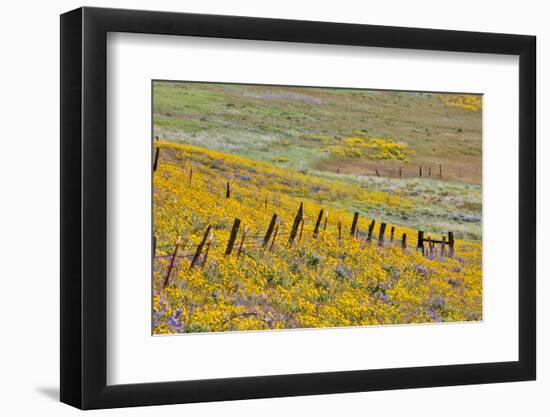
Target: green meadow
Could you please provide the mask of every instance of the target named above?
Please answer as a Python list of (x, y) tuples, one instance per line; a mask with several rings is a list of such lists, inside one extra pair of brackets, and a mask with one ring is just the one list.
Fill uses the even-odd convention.
[(287, 170), (299, 172), (320, 180), (338, 181), (342, 187), (359, 185), (369, 191), (379, 191), (408, 202), (400, 206), (335, 197), (331, 204), (347, 211), (357, 210), (370, 217), (382, 219), (386, 222), (441, 234), (452, 230), (459, 239), (481, 240), (482, 197), (481, 100), (479, 96), (385, 91), (180, 82), (155, 82), (153, 99), (154, 135), (165, 141), (189, 144), (253, 160), (262, 161)]

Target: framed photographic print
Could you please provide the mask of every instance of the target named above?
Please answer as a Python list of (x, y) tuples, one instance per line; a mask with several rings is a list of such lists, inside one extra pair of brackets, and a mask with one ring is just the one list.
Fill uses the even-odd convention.
[(61, 401), (85, 409), (533, 380), (536, 374), (535, 259), (535, 38), (530, 36), (112, 9), (82, 8), (61, 15)]

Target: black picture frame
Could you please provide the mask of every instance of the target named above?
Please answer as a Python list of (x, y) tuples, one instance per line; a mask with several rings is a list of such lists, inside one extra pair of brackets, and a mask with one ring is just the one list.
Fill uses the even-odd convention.
[[(532, 36), (304, 21), (96, 8), (84, 7), (61, 15), (61, 359), (61, 401), (79, 408), (88, 409), (275, 397), (532, 380), (536, 377), (536, 131), (536, 38)], [(106, 48), (107, 32), (121, 32), (327, 44), (516, 55), (519, 59), (519, 294), (519, 361), (504, 362), (265, 376), (107, 386), (107, 264), (107, 98)]]

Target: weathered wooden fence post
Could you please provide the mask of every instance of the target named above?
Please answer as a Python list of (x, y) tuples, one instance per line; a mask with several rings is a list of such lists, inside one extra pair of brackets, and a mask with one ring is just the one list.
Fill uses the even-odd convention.
[(429, 253), (432, 254), (433, 254), (433, 243), (431, 237), (432, 236), (428, 236), (428, 243)]
[(444, 255), (445, 257), (445, 253), (446, 237), (444, 236), (442, 236), (441, 253), (442, 258)]
[(448, 232), (449, 251), (449, 256), (452, 257), (454, 256), (454, 242), (455, 244), (454, 237), (454, 233), (452, 232)]
[(303, 216), (303, 203), (300, 203), (300, 206), (296, 214), (291, 230), (289, 237), (288, 243), (291, 247), (292, 245), (298, 232), (298, 228), (300, 224), (301, 220)]
[(422, 166), (420, 166), (419, 169), (419, 176), (422, 177)]
[(325, 214), (324, 224), (323, 229), (323, 231), (326, 231), (327, 223), (329, 214), (328, 210)]
[(153, 171), (154, 173), (157, 169), (159, 157), (160, 148), (158, 146), (156, 149), (154, 161), (153, 167)]
[(237, 218), (235, 218), (234, 223), (232, 227), (230, 235), (225, 252), (225, 256), (227, 256), (231, 254), (234, 246), (237, 235), (241, 220)]
[(213, 237), (213, 233), (211, 232), (207, 240), (205, 251), (201, 267), (202, 270), (205, 266), (209, 252), (211, 243)]
[(394, 237), (395, 227), (393, 226), (391, 227), (390, 238), (390, 242), (393, 243), (394, 241)]
[(247, 234), (248, 228), (248, 226), (245, 226), (242, 237), (240, 243), (239, 248), (237, 254), (237, 260), (240, 257), (245, 240)]
[(370, 242), (372, 239), (372, 237), (374, 229), (375, 224), (375, 220), (372, 220), (369, 226), (368, 231), (367, 241)]
[(274, 213), (268, 227), (266, 234), (265, 234), (262, 246), (265, 248), (267, 246), (274, 229), (277, 219), (277, 215), (278, 214)]
[(424, 232), (422, 231), (418, 231), (418, 237), (417, 250), (420, 249), (422, 250), (422, 254), (424, 255)]
[(193, 169), (192, 164), (189, 169), (189, 183), (190, 187), (192, 185)]
[(178, 236), (173, 253), (172, 254), (171, 258), (165, 279), (163, 285), (165, 287), (169, 286), (170, 276), (172, 271), (175, 263), (175, 261), (181, 240), (182, 239)]
[(442, 178), (442, 164), (439, 164), (439, 177)]
[(322, 220), (324, 211), (321, 209), (318, 215), (313, 234), (314, 239), (315, 238), (317, 238), (319, 232), (319, 228)]
[(379, 246), (383, 246), (384, 242), (384, 236), (386, 227), (386, 223), (381, 223), (379, 234)]
[(380, 177), (380, 173), (378, 169), (376, 168), (375, 170), (377, 177)]
[(401, 246), (404, 251), (407, 247), (406, 238), (407, 240), (407, 234), (405, 233), (403, 233), (401, 242)]
[(355, 236), (356, 232), (357, 225), (359, 214), (358, 212), (355, 212), (354, 215), (351, 228), (350, 231), (350, 236)]
[(338, 239), (341, 240), (341, 236), (342, 222), (341, 217), (340, 219), (339, 217), (337, 226), (338, 228)]
[(201, 254), (203, 248), (208, 237), (210, 233), (211, 227), (211, 225), (209, 225), (206, 230), (201, 241), (197, 247), (196, 251), (193, 257), (190, 265), (190, 269), (192, 269), (196, 264)]
[(226, 199), (230, 199), (231, 195), (231, 191), (230, 184), (229, 180), (227, 180), (226, 191)]
[(402, 178), (402, 169), (403, 168), (399, 167), (399, 177)]

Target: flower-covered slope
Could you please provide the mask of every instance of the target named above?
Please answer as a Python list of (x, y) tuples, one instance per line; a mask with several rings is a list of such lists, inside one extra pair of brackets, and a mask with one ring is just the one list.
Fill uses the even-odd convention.
[[(417, 231), (395, 225), (387, 225), (383, 246), (378, 241), (381, 219), (368, 218), (368, 213), (360, 213), (356, 236), (349, 236), (355, 210), (345, 207), (350, 200), (408, 208), (412, 203), (406, 199), (338, 181), (312, 177), (305, 174), (274, 167), (268, 164), (187, 145), (157, 142), (160, 152), (157, 169), (154, 173), (153, 209), (156, 252), (153, 262), (153, 334), (220, 331), (328, 327), (480, 320), (482, 313), (482, 282), (481, 243), (456, 240), (454, 257), (441, 256), (440, 244), (425, 256), (416, 250)], [(288, 239), (300, 203), (303, 203), (304, 223), (291, 246)], [(235, 218), (241, 220), (232, 254), (224, 255)], [(273, 213), (277, 214), (277, 226), (266, 248), (262, 243)], [(209, 225), (211, 230), (194, 268), (190, 263)], [(166, 278), (178, 238), (180, 243), (167, 286)], [(373, 239), (367, 242), (368, 225), (375, 220)], [(318, 234), (314, 238), (314, 229), (321, 208), (323, 212)], [(407, 248), (403, 250), (400, 243), (404, 232), (407, 236)], [(390, 240), (390, 226), (394, 226), (394, 242)]]

